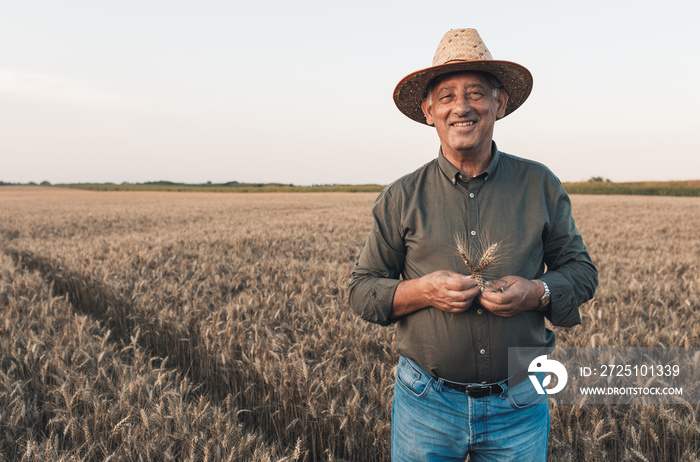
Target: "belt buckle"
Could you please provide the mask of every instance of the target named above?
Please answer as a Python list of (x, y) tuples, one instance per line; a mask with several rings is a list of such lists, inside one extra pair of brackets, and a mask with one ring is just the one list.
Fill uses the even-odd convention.
[(493, 385), (489, 386), (471, 386), (467, 387), (466, 391), (469, 396), (475, 398), (479, 398), (489, 396), (493, 393)]

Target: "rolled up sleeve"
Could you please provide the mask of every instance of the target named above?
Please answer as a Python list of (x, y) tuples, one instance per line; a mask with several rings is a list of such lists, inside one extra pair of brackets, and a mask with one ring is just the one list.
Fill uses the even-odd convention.
[(571, 212), (571, 201), (559, 183), (560, 188), (550, 221), (552, 225), (548, 234), (545, 238), (544, 259), (547, 266), (547, 271), (541, 278), (549, 286), (551, 293), (551, 311), (548, 317), (555, 326), (570, 327), (581, 323), (579, 307), (584, 303), (592, 298), (598, 285), (598, 272), (591, 259), (581, 236), (576, 227)]
[(349, 303), (354, 312), (366, 321), (383, 325), (389, 325), (394, 321), (390, 319), (394, 294), (399, 283), (405, 260), (405, 246), (400, 228), (398, 215), (389, 193), (386, 189), (378, 197), (372, 207), (373, 223), (368, 238), (358, 261), (353, 270), (349, 285)]

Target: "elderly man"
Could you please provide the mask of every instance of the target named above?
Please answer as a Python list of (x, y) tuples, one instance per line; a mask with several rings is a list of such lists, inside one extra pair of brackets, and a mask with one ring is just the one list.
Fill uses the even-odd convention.
[(435, 127), (441, 145), (437, 158), (387, 187), (372, 204), (373, 225), (350, 282), (350, 306), (365, 320), (383, 325), (396, 323), (397, 350), (399, 354), (392, 414), (392, 461), (446, 460), (497, 461), (546, 461), (549, 420), (547, 398), (537, 394), (526, 373), (529, 359), (515, 354), (509, 363), (509, 348), (532, 347), (541, 353), (553, 349), (556, 335), (544, 325), (546, 317), (555, 325), (569, 327), (580, 323), (578, 307), (594, 295), (598, 275), (572, 218), (570, 200), (556, 176), (542, 164), (500, 152), (492, 140), (495, 121), (515, 111), (529, 96), (532, 86), (531, 72), (516, 63), (493, 60), (475, 29), (450, 30), (440, 42), (432, 66), (408, 75), (397, 86), (393, 96), (399, 109), (411, 119)]

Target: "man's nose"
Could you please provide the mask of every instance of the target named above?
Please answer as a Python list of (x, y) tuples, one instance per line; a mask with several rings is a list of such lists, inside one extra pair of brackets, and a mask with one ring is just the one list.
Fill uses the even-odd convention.
[(469, 99), (466, 95), (459, 95), (456, 100), (452, 111), (456, 114), (463, 115), (467, 113), (471, 110), (471, 103)]

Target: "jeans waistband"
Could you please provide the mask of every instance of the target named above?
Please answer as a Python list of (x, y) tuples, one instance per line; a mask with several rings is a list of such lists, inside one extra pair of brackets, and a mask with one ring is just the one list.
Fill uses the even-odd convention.
[(527, 377), (528, 373), (527, 371), (523, 371), (508, 378), (494, 383), (474, 384), (469, 384), (453, 382), (432, 374), (433, 378), (441, 382), (445, 387), (468, 394), (471, 397), (483, 397), (504, 392), (503, 384), (505, 384), (509, 387), (513, 387), (523, 381)]

